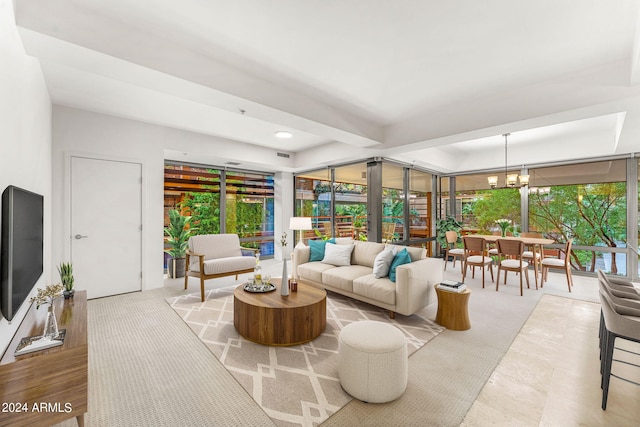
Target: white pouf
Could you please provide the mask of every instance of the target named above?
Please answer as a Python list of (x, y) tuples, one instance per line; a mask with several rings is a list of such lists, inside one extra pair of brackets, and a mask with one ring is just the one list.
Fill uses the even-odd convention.
[(342, 388), (350, 395), (365, 402), (376, 403), (388, 402), (396, 399), (402, 395), (406, 389), (408, 377), (408, 365), (407, 342), (405, 336), (398, 328), (386, 323), (374, 321), (358, 321), (348, 325), (340, 331), (338, 351), (338, 374)]

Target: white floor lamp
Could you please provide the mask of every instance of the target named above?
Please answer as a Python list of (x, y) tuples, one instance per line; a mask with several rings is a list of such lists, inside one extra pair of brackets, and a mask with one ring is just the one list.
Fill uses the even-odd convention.
[(304, 247), (303, 238), (303, 231), (312, 229), (312, 223), (310, 217), (290, 217), (290, 229), (299, 231), (299, 241), (296, 247)]

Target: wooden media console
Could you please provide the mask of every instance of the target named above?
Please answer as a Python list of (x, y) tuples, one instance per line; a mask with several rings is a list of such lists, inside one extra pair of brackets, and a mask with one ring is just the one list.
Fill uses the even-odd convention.
[(67, 329), (63, 345), (15, 357), (13, 353), (23, 337), (42, 335), (47, 312), (46, 306), (37, 310), (33, 303), (9, 346), (0, 361), (0, 426), (52, 425), (75, 416), (80, 427), (84, 426), (84, 415), (87, 411), (88, 371), (87, 310), (87, 300), (86, 291), (76, 291), (73, 299), (58, 298), (54, 303), (59, 329)]

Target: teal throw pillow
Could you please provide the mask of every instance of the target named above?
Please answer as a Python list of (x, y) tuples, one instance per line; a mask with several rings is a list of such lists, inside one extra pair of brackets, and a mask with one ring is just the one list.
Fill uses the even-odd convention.
[(389, 278), (392, 282), (396, 283), (396, 268), (401, 265), (411, 263), (411, 258), (406, 248), (396, 254), (391, 264), (389, 271)]
[(310, 262), (317, 261), (321, 261), (324, 259), (325, 251), (325, 246), (327, 242), (336, 244), (333, 238), (327, 241), (319, 240), (310, 240), (308, 241), (310, 248)]

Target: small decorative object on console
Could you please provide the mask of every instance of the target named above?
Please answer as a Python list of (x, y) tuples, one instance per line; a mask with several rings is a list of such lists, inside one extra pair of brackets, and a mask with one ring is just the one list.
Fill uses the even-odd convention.
[(466, 289), (466, 285), (460, 282), (457, 282), (448, 280), (444, 280), (438, 285), (440, 289), (452, 292), (458, 292), (458, 293), (462, 292)]
[(265, 293), (270, 292), (276, 289), (276, 287), (273, 283), (263, 284), (265, 283), (258, 284), (254, 281), (250, 281), (243, 285), (243, 289), (248, 292), (255, 293)]
[(57, 321), (53, 305), (54, 299), (62, 295), (63, 288), (62, 284), (56, 284), (54, 285), (47, 285), (44, 289), (38, 288), (36, 296), (31, 298), (30, 302), (36, 303), (36, 309), (45, 304), (49, 304), (46, 320), (42, 336), (30, 337), (24, 338), (16, 350), (15, 355), (20, 355), (64, 344), (63, 343), (64, 334), (59, 333)]
[(281, 239), (282, 250), (283, 262), (283, 266), (281, 284), (280, 289), (281, 287), (281, 296), (288, 296), (289, 294), (287, 263), (286, 249), (287, 243), (287, 234), (283, 232)]
[(256, 252), (256, 264), (254, 268), (254, 280), (256, 284), (261, 284), (262, 282), (262, 268), (260, 264), (260, 252)]

